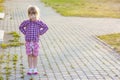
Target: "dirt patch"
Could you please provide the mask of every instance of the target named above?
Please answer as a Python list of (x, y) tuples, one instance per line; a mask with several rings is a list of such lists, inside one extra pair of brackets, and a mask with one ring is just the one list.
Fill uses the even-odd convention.
[(5, 33), (4, 36), (4, 43), (9, 43), (9, 40), (13, 40), (15, 38), (13, 36), (8, 33)]
[(9, 47), (9, 48), (12, 47), (18, 47), (24, 44), (25, 43), (21, 43), (20, 40), (19, 42), (20, 36), (17, 32), (12, 31), (14, 32), (6, 33), (4, 35), (4, 41), (1, 45), (0, 43), (0, 49), (5, 49)]

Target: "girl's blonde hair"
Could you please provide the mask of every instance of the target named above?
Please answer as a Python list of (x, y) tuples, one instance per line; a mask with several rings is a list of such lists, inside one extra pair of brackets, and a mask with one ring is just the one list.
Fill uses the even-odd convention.
[(33, 5), (29, 5), (27, 10), (28, 12), (28, 16), (32, 13), (34, 13), (37, 19), (41, 18), (40, 17), (40, 11), (38, 7)]

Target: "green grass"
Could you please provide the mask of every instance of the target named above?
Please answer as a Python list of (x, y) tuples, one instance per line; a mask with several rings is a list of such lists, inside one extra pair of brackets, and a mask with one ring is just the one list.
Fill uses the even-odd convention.
[(14, 54), (13, 57), (13, 61), (15, 61), (15, 63), (18, 59), (18, 54)]
[(5, 0), (0, 0), (0, 4), (1, 3)]
[(47, 5), (51, 6), (52, 7), (59, 13), (64, 16), (78, 16), (93, 17), (107, 17), (120, 18), (120, 0), (40, 0), (43, 2)]
[(11, 31), (13, 32), (7, 33), (10, 34), (14, 37), (19, 38), (20, 36), (17, 32)]
[(0, 76), (0, 80), (4, 80), (3, 76)]
[(24, 45), (24, 43), (22, 43), (19, 41), (20, 37), (20, 35), (16, 32), (13, 31), (6, 34), (7, 35), (12, 36), (12, 39), (8, 40), (8, 42), (0, 44), (0, 47), (3, 49), (5, 49), (9, 47), (18, 47)]
[(5, 2), (3, 1), (5, 0), (0, 0), (0, 13), (1, 11), (2, 13), (4, 8), (1, 3)]
[[(16, 70), (16, 66), (15, 65), (18, 63), (18, 54), (5, 53), (5, 54), (4, 53), (0, 53), (0, 61), (4, 61), (3, 63), (0, 62), (0, 65), (2, 65), (2, 66), (0, 66), (0, 80), (11, 80), (9, 78), (11, 76), (11, 72), (13, 72), (13, 69), (14, 69), (14, 72)], [(15, 64), (11, 65), (11, 63), (15, 63)], [(4, 72), (1, 72), (2, 69)], [(5, 77), (5, 79), (4, 78)], [(15, 62), (16, 62), (16, 63)], [(4, 77), (3, 76), (4, 76)]]
[(104, 41), (108, 44), (112, 46), (116, 51), (120, 53), (120, 33), (114, 33), (116, 34), (111, 34), (98, 36), (98, 38), (102, 39)]
[(3, 49), (6, 49), (8, 46), (8, 44), (3, 43), (1, 45), (0, 43), (0, 47)]
[(0, 7), (0, 12), (3, 12), (3, 8), (4, 9), (1, 5)]

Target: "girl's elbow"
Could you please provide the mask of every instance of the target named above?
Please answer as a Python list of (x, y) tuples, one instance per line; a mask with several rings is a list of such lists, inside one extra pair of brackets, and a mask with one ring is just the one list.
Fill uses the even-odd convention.
[(46, 31), (47, 30), (50, 28), (46, 27)]

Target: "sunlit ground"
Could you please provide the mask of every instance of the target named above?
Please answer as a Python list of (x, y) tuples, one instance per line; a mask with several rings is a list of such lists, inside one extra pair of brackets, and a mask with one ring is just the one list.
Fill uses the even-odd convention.
[(98, 36), (98, 38), (102, 39), (104, 41), (112, 46), (116, 51), (120, 53), (120, 33), (114, 33), (116, 34), (111, 34)]
[(4, 9), (2, 4), (1, 3), (3, 3), (4, 0), (0, 0), (0, 8), (0, 12), (3, 12), (3, 8)]
[(48, 5), (52, 7), (59, 13), (65, 16), (78, 16), (93, 17), (107, 17), (120, 18), (120, 0), (40, 0), (47, 4)]

